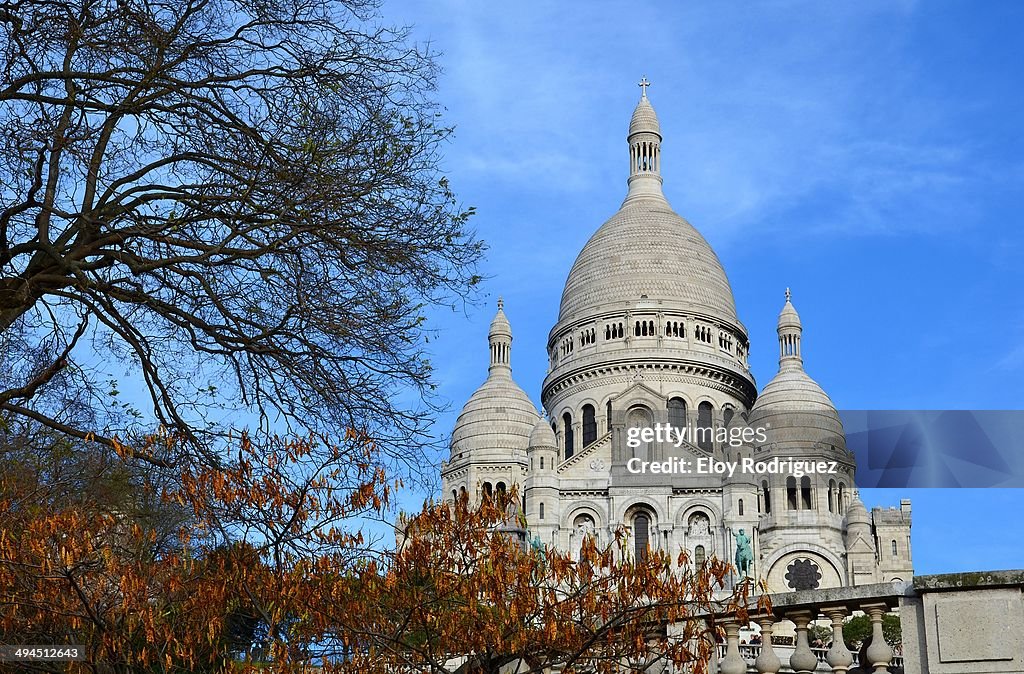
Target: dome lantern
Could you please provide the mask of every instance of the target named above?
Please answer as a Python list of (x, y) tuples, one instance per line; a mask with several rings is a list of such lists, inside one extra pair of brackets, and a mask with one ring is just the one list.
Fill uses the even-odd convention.
[(488, 337), (490, 354), (489, 375), (511, 375), (510, 356), (512, 337), (510, 324), (503, 310), (503, 299), (499, 296), (498, 303), (498, 310), (490, 326)]
[(779, 315), (777, 328), (780, 350), (780, 371), (792, 369), (802, 369), (801, 343), (802, 325), (798, 314), (791, 301), (791, 289), (786, 288), (785, 295), (786, 301)]
[(627, 138), (630, 156), (630, 171), (628, 181), (629, 190), (624, 205), (641, 198), (654, 198), (664, 200), (662, 192), (662, 178), (660, 172), (661, 157), (660, 146), (662, 139), (658, 118), (647, 96), (646, 90), (650, 83), (644, 76), (639, 84), (642, 90), (642, 96), (635, 109), (631, 119)]

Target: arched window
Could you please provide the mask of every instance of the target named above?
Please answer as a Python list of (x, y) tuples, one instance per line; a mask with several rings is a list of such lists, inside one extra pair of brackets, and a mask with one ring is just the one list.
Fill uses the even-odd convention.
[(764, 506), (764, 510), (766, 514), (771, 514), (771, 507), (770, 488), (768, 483), (765, 479), (762, 483), (763, 500)]
[(490, 499), (493, 492), (493, 488), (491, 482), (485, 482), (483, 485), (483, 494), (485, 499)]
[(798, 509), (798, 497), (796, 481), (795, 477), (789, 476), (786, 481), (787, 495), (787, 506), (789, 510), (794, 510)]
[(574, 441), (572, 423), (572, 418), (570, 412), (563, 413), (563, 427), (564, 447), (563, 449), (564, 459), (569, 459), (573, 455), (574, 449)]
[(544, 503), (540, 503), (538, 507), (538, 511), (539, 517), (540, 520), (544, 520), (545, 514), (545, 508)]
[(452, 499), (453, 501), (457, 501), (458, 499), (458, 494), (457, 490), (453, 489), (452, 492)]
[(646, 558), (649, 547), (649, 536), (650, 518), (644, 513), (639, 513), (634, 518), (633, 522), (634, 526), (635, 556), (638, 561)]
[(835, 497), (836, 483), (834, 480), (830, 480), (828, 484), (827, 496), (828, 504), (828, 509), (830, 513), (836, 512), (835, 507)]
[(895, 539), (894, 538), (891, 542), (891, 550), (892, 556), (894, 559), (898, 557), (898, 550), (897, 543)]
[(496, 486), (496, 490), (498, 494), (504, 494), (506, 491), (506, 486), (504, 482), (498, 482)]
[(540, 469), (543, 470), (545, 466), (544, 465), (544, 457), (540, 457)]
[(739, 516), (743, 516), (744, 514), (744, 504), (743, 499), (739, 499), (738, 502), (738, 512)]
[(667, 404), (668, 418), (668, 424), (674, 428), (680, 429), (686, 427), (686, 403), (682, 398), (676, 397), (670, 399)]
[(612, 405), (610, 400), (606, 404), (606, 431), (611, 431), (612, 427)]
[(587, 447), (597, 439), (597, 435), (596, 412), (594, 407), (589, 404), (585, 404), (582, 409), (583, 419), (582, 436), (583, 446)]
[(634, 336), (638, 337), (641, 336), (641, 331), (640, 322), (636, 320), (635, 325), (634, 332)]
[[(638, 406), (630, 409), (626, 416), (626, 425), (628, 429), (641, 429), (653, 427), (653, 416), (649, 408)], [(633, 457), (646, 460), (650, 457), (651, 443), (642, 441), (635, 447), (631, 448)]]
[(801, 479), (801, 508), (807, 510), (812, 509), (812, 499), (811, 482), (809, 476), (803, 476)]
[(725, 407), (723, 410), (723, 421), (725, 426), (728, 427), (731, 423), (734, 416), (734, 411), (732, 407)]
[(840, 481), (838, 488), (837, 506), (837, 510), (839, 514), (843, 514), (845, 507), (845, 484)]
[(705, 549), (703, 545), (697, 545), (694, 550), (694, 565), (698, 568), (703, 567), (706, 561), (706, 553)]
[(713, 408), (710, 402), (705, 401), (698, 404), (698, 418), (697, 423), (698, 447), (705, 451), (711, 451), (713, 447), (713, 431), (712, 424)]

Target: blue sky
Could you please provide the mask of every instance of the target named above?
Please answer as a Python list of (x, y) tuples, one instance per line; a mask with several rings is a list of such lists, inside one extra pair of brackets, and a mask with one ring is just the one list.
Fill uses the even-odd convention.
[[(513, 376), (537, 403), (546, 366), (545, 339), (556, 318), (562, 286), (575, 256), (594, 230), (617, 209), (625, 193), (627, 154), (625, 134), (643, 74), (654, 84), (648, 92), (662, 122), (665, 196), (709, 240), (724, 264), (752, 343), (751, 364), (761, 386), (776, 370), (775, 321), (788, 285), (803, 319), (805, 366), (841, 409), (1020, 409), (1024, 395), (1024, 236), (1021, 226), (1024, 177), (1023, 3), (1010, 2), (766, 2), (756, 3), (634, 2), (495, 3), (386, 1), (384, 21), (413, 25), (414, 36), (444, 53), (438, 97), (456, 131), (443, 165), (462, 201), (478, 209), (473, 225), (490, 247), (485, 265), (487, 305), (436, 311), (431, 317), (437, 336), (431, 343), (441, 395), (453, 408), (438, 420), (437, 433), (449, 433), (459, 408), (486, 373), (486, 332), (498, 294), (504, 296), (514, 333)], [(943, 490), (865, 491), (868, 507), (913, 499), (915, 567), (918, 573), (1024, 567), (1024, 490)]]

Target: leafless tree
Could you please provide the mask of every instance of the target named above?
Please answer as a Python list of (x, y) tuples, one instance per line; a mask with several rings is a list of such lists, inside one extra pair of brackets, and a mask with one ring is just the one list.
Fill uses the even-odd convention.
[[(210, 447), (242, 425), (275, 432), (335, 434), (341, 428), (360, 428), (397, 456), (414, 456), (428, 423), (431, 373), (424, 351), (424, 307), (471, 294), (482, 246), (466, 225), (472, 210), (460, 207), (439, 169), (439, 147), (449, 137), (432, 96), (437, 70), (436, 53), (412, 43), (407, 30), (383, 27), (374, 0), (28, 0), (0, 3), (0, 414), (7, 423), (35, 424), (70, 436), (112, 444), (156, 423), (194, 447)], [(140, 407), (116, 389), (125, 372), (146, 392)], [(134, 449), (158, 464), (170, 458)]]

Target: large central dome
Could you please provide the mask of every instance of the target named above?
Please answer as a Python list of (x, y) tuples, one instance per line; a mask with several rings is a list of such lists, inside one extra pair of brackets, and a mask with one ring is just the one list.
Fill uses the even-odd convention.
[(559, 323), (641, 303), (657, 303), (664, 307), (712, 316), (739, 325), (730, 284), (714, 251), (695, 228), (674, 212), (662, 193), (660, 124), (645, 91), (632, 116), (627, 139), (630, 149), (629, 192), (619, 211), (600, 227), (583, 248), (570, 271), (561, 298)]
[(717, 256), (701, 234), (687, 221), (675, 213), (664, 199), (647, 198), (625, 205), (597, 230), (581, 251), (568, 276), (561, 299), (559, 321), (637, 303), (643, 299), (660, 300), (669, 306), (712, 315), (738, 324), (732, 289)]
[(618, 211), (592, 234), (570, 270), (562, 294), (558, 319), (547, 340), (550, 367), (541, 396), (553, 417), (563, 413), (559, 406), (588, 387), (610, 386), (586, 405), (606, 410), (612, 390), (621, 392), (621, 384), (643, 376), (655, 390), (689, 387), (688, 405), (694, 409), (702, 396), (713, 396), (720, 405), (748, 409), (756, 394), (747, 359), (749, 343), (745, 329), (738, 318), (732, 290), (719, 259), (702, 235), (687, 221), (674, 212), (662, 192), (660, 124), (645, 90), (632, 116), (627, 137), (630, 162), (628, 192)]

